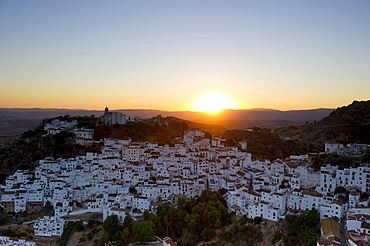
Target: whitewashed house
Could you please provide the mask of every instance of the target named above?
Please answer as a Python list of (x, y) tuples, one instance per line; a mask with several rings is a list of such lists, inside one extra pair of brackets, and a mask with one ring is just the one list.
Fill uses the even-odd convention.
[(54, 217), (44, 216), (45, 217), (39, 219), (35, 221), (34, 226), (34, 234), (35, 236), (46, 237), (61, 237), (63, 233), (65, 220), (58, 217)]

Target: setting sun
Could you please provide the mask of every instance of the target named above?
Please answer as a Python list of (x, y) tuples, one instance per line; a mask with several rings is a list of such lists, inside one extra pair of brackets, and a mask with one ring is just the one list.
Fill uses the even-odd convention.
[(224, 95), (223, 94), (215, 93), (210, 93), (212, 94), (207, 94), (202, 97), (195, 102), (194, 107), (195, 111), (199, 111), (214, 114), (218, 113), (223, 110), (226, 109), (235, 109), (233, 101)]

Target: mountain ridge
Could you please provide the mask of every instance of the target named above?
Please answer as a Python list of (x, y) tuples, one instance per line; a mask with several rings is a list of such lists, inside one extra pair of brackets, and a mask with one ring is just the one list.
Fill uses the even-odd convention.
[(331, 142), (350, 143), (357, 142), (370, 143), (370, 100), (366, 101), (354, 101), (347, 106), (339, 107), (321, 120), (307, 128), (300, 137), (300, 138), (304, 140), (326, 142)]
[[(229, 110), (225, 110), (216, 115), (213, 115), (201, 112), (187, 111), (169, 111), (149, 109), (127, 109), (111, 110), (125, 114), (132, 119), (139, 118), (148, 119), (160, 115), (164, 117), (173, 117), (203, 124), (219, 125), (227, 129), (243, 129), (255, 126), (266, 128), (276, 128), (285, 126), (302, 124), (307, 121), (317, 121), (328, 115), (334, 109), (319, 109), (303, 110), (283, 111), (272, 109), (256, 109)], [(65, 109), (61, 109), (55, 108), (51, 109), (39, 108), (0, 108), (0, 135), (17, 135), (27, 130), (35, 128), (43, 119), (67, 115), (76, 116), (87, 116), (94, 115), (98, 117), (104, 114), (104, 110)]]
[[(239, 119), (248, 120), (320, 120), (334, 110), (334, 109), (321, 108), (304, 110), (292, 110), (284, 111), (272, 109), (263, 109), (255, 108), (253, 109), (240, 109), (236, 110), (232, 109), (223, 110), (219, 114), (213, 115), (202, 112), (190, 111), (171, 111), (151, 109), (123, 109), (111, 110), (116, 112), (120, 112), (132, 117), (150, 118), (159, 115), (166, 116), (172, 116), (188, 120), (205, 119), (234, 119), (241, 120)], [(0, 119), (5, 117), (10, 118), (45, 119), (43, 118), (56, 117), (65, 114), (73, 116), (82, 115), (80, 116), (91, 115), (99, 116), (104, 114), (104, 110), (67, 109), (53, 108), (0, 108)]]

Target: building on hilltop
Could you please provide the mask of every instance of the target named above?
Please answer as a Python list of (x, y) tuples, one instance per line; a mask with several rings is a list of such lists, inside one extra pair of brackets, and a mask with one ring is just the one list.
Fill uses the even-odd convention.
[(126, 116), (119, 112), (109, 112), (108, 106), (107, 108), (106, 106), (104, 115), (101, 118), (101, 122), (102, 120), (103, 124), (107, 125), (122, 124), (126, 124)]
[(61, 132), (62, 131), (69, 131), (72, 129), (76, 128), (77, 124), (78, 124), (77, 120), (74, 120), (70, 122), (66, 121), (63, 121), (59, 119), (55, 119), (50, 123), (45, 124), (44, 129), (47, 133), (46, 135), (54, 135)]

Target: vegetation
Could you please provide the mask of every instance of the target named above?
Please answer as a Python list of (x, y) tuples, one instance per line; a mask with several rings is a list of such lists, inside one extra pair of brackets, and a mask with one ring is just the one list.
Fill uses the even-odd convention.
[(320, 230), (320, 218), (319, 214), (317, 210), (313, 209), (306, 214), (298, 216), (294, 215), (286, 215), (287, 228), (287, 232), (283, 238), (284, 245), (289, 246), (293, 246), (298, 245), (307, 246), (316, 245), (317, 239), (318, 241), (321, 235)]
[(344, 194), (348, 193), (346, 188), (342, 186), (337, 186), (334, 192), (334, 194)]
[(94, 115), (88, 116), (77, 116), (63, 115), (65, 116), (61, 116), (52, 118), (47, 118), (43, 120), (43, 124), (50, 123), (52, 123), (53, 120), (58, 119), (62, 121), (66, 121), (70, 122), (74, 120), (77, 120), (78, 123), (77, 126), (79, 128), (94, 129), (98, 123), (98, 117), (97, 119)]
[(97, 140), (106, 138), (119, 139), (123, 139), (130, 138), (134, 141), (140, 141), (157, 142), (161, 144), (173, 144), (175, 138), (180, 137), (184, 134), (184, 131), (188, 129), (188, 125), (184, 122), (177, 121), (170, 118), (165, 118), (161, 120), (164, 122), (150, 120), (146, 122), (142, 122), (130, 123), (122, 125), (117, 124), (109, 126), (105, 125), (98, 126), (95, 128), (94, 139)]
[(0, 147), (0, 173), (2, 173), (0, 183), (3, 183), (7, 175), (13, 174), (17, 169), (26, 170), (33, 170), (38, 160), (43, 159), (50, 156), (56, 158), (62, 157), (65, 158), (74, 157), (78, 155), (83, 155), (87, 152), (99, 152), (101, 147), (96, 144), (89, 147), (77, 145), (71, 134), (63, 131), (54, 135), (49, 135), (42, 137), (38, 129), (32, 132), (26, 132), (18, 139), (11, 144), (6, 146)]
[[(168, 203), (158, 206), (156, 216), (148, 211), (144, 211), (144, 219), (138, 222), (134, 222), (130, 215), (126, 215), (123, 225), (118, 225), (118, 219), (116, 215), (108, 216), (103, 225), (105, 233), (96, 244), (97, 246), (104, 245), (109, 242), (114, 242), (119, 245), (123, 245), (132, 242), (142, 242), (153, 241), (155, 235), (161, 237), (169, 236), (180, 243), (180, 245), (194, 245), (201, 240), (208, 241), (216, 235), (216, 230), (230, 224), (230, 215), (227, 211), (224, 200), (219, 192), (212, 192), (209, 188), (201, 193), (203, 194), (197, 199), (193, 198), (187, 201), (183, 198), (179, 200), (176, 207)], [(238, 232), (231, 230), (232, 234)]]
[(227, 139), (226, 144), (230, 146), (238, 146), (238, 142), (242, 141), (246, 141), (248, 144), (248, 152), (253, 153), (254, 158), (273, 159), (277, 159), (286, 158), (292, 155), (296, 155), (305, 154), (309, 152), (316, 152), (320, 151), (320, 149), (311, 144), (306, 143), (296, 140), (285, 140), (281, 139), (278, 135), (272, 132), (268, 129), (262, 129), (258, 127), (254, 127), (252, 131), (248, 131), (236, 130), (226, 131), (223, 137)]
[(53, 206), (50, 201), (47, 201), (44, 206), (42, 210), (44, 214), (45, 213), (48, 216), (53, 216), (54, 214)]
[(324, 143), (327, 142), (352, 143), (368, 143), (370, 136), (370, 101), (354, 101), (353, 103), (347, 106), (339, 108), (335, 110), (316, 124), (307, 128), (301, 138), (306, 140)]
[(34, 236), (33, 235), (33, 226), (31, 225), (19, 225), (10, 227), (4, 228), (3, 227), (0, 231), (0, 236), (6, 236), (16, 240), (21, 239), (23, 239), (29, 241), (33, 241)]
[[(44, 124), (51, 122), (54, 118), (53, 118), (43, 120), (43, 123), (38, 126), (33, 130), (29, 130), (25, 132), (17, 139), (16, 139), (9, 144), (0, 147), (0, 183), (3, 183), (7, 175), (14, 173), (17, 169), (28, 170), (33, 170), (37, 161), (46, 157), (52, 157), (57, 158), (61, 157), (65, 158), (74, 157), (78, 155), (83, 155), (87, 152), (100, 152), (101, 145), (97, 144), (93, 144), (93, 146), (85, 146), (77, 145), (73, 137), (73, 134), (68, 132), (63, 131), (54, 135), (45, 135)], [(75, 117), (67, 116), (56, 117), (61, 120), (66, 120), (70, 121), (74, 120), (78, 120), (78, 127), (90, 128), (95, 127), (96, 121), (95, 116)]]
[(230, 242), (234, 245), (241, 245), (250, 246), (255, 245), (263, 239), (263, 235), (262, 233), (260, 224), (262, 220), (259, 216), (254, 219), (249, 219), (243, 218), (238, 221), (240, 223), (231, 226), (226, 230), (222, 231), (221, 235), (223, 241)]
[(28, 235), (23, 232), (18, 232), (14, 230), (8, 229), (3, 229), (5, 230), (0, 230), (0, 235), (2, 236), (6, 236), (12, 238), (23, 238), (27, 236)]
[(343, 170), (343, 169), (352, 167), (354, 168), (358, 167), (361, 163), (364, 163), (369, 162), (370, 155), (368, 154), (364, 156), (360, 157), (353, 158), (342, 156), (340, 156), (336, 154), (323, 154), (319, 156), (312, 159), (312, 166), (315, 170), (319, 170), (321, 166), (328, 164), (332, 164), (338, 166), (339, 169)]
[(206, 242), (217, 239), (218, 240), (210, 245), (224, 245), (228, 243), (235, 245), (254, 245), (262, 240), (262, 234), (260, 225), (261, 217), (253, 220), (242, 218), (235, 224), (231, 224), (231, 214), (228, 213), (224, 200), (219, 192), (213, 192), (209, 189), (203, 191), (201, 196), (197, 199), (192, 197), (188, 202), (183, 198), (179, 199), (178, 204), (174, 206), (168, 203), (158, 206), (156, 215), (153, 214), (146, 210), (143, 215), (143, 220), (137, 222), (132, 220), (131, 216), (127, 215), (122, 225), (119, 225), (117, 215), (112, 215), (107, 217), (103, 225), (105, 234), (101, 236), (95, 246), (112, 245), (127, 245), (133, 242), (144, 242), (153, 241), (155, 236), (163, 237), (169, 236), (183, 246), (191, 246), (195, 245), (201, 241)]
[(81, 221), (77, 221), (79, 222), (68, 222), (68, 223), (64, 230), (63, 234), (59, 240), (58, 241), (58, 246), (66, 246), (71, 235), (76, 231), (82, 231), (84, 228), (84, 226)]

